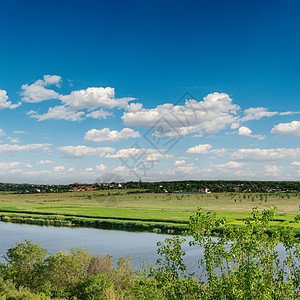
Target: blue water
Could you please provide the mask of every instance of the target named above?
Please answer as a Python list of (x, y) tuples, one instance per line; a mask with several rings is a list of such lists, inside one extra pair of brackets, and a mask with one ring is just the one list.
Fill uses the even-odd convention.
[[(112, 255), (115, 261), (121, 256), (126, 257), (131, 256), (133, 260), (133, 264), (137, 269), (141, 269), (141, 264), (144, 262), (150, 265), (154, 265), (159, 257), (157, 254), (157, 242), (162, 241), (166, 238), (170, 238), (170, 235), (141, 232), (132, 232), (107, 230), (88, 228), (77, 228), (61, 227), (43, 226), (0, 222), (0, 261), (5, 261), (3, 256), (9, 248), (17, 242), (24, 242), (25, 239), (31, 240), (35, 243), (39, 242), (41, 247), (48, 249), (49, 252), (55, 253), (61, 250), (68, 250), (74, 247), (80, 248), (87, 247), (94, 254), (107, 254)], [(189, 273), (197, 272), (197, 262), (201, 255), (201, 249), (191, 248), (185, 242), (184, 249), (187, 253), (185, 259)], [(192, 237), (186, 237), (189, 242)]]
[[(136, 269), (141, 269), (141, 264), (144, 262), (150, 265), (155, 265), (156, 261), (159, 257), (157, 253), (157, 242), (162, 241), (166, 238), (170, 238), (172, 236), (162, 234), (139, 232), (132, 232), (107, 230), (88, 228), (78, 228), (43, 226), (11, 223), (0, 222), (0, 261), (4, 262), (4, 256), (7, 250), (17, 242), (24, 242), (25, 239), (31, 240), (35, 243), (39, 242), (41, 247), (48, 249), (49, 252), (56, 253), (61, 250), (68, 250), (74, 247), (80, 248), (87, 247), (94, 254), (107, 254), (112, 255), (115, 261), (121, 256), (126, 257), (131, 256), (133, 264)], [(200, 271), (198, 267), (198, 260), (203, 258), (203, 250), (198, 247), (189, 247), (187, 243), (193, 239), (190, 237), (184, 237), (188, 240), (182, 247), (186, 251), (186, 255), (184, 261), (187, 267), (187, 274), (194, 273), (200, 276)], [(281, 259), (285, 257), (283, 245), (279, 243), (277, 250)]]

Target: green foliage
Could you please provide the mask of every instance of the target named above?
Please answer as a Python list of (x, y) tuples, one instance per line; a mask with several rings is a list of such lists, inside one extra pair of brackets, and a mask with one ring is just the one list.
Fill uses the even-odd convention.
[[(185, 238), (175, 236), (158, 243), (158, 254), (162, 257), (157, 260), (157, 267), (150, 266), (150, 271), (146, 273), (146, 267), (140, 272), (134, 271), (130, 258), (120, 257), (117, 263), (117, 268), (113, 268), (113, 261), (111, 256), (94, 256), (86, 249), (78, 249), (74, 248), (69, 251), (61, 251), (54, 255), (28, 240), (9, 249), (6, 254), (6, 264), (0, 264), (0, 300), (11, 299), (34, 299), (41, 300), (56, 299), (158, 299), (209, 299), (300, 299), (300, 246), (291, 227), (281, 226), (274, 230), (270, 231), (270, 224), (276, 215), (276, 208), (270, 208), (261, 211), (256, 208), (253, 209), (250, 217), (244, 220), (244, 226), (235, 226), (226, 224), (225, 218), (218, 218), (216, 214), (199, 208), (195, 215), (191, 216), (189, 225), (190, 233), (193, 239), (189, 246), (202, 248), (204, 253), (203, 259), (199, 261), (199, 267), (202, 274), (199, 279), (192, 275), (187, 275), (184, 260), (185, 252), (182, 247)], [(280, 259), (277, 250), (278, 243), (282, 243), (285, 249), (286, 257)], [(220, 237), (212, 237), (216, 232), (220, 232)]]
[[(204, 250), (204, 259), (200, 260), (200, 267), (203, 274), (199, 285), (193, 288), (190, 282), (184, 296), (178, 291), (182, 290), (182, 286), (178, 287), (179, 282), (186, 286), (188, 280), (183, 275), (180, 279), (173, 274), (181, 270), (181, 261), (179, 257), (184, 253), (180, 252), (179, 238), (167, 239), (164, 244), (160, 243), (159, 253), (165, 257), (164, 267), (158, 268), (155, 277), (164, 287), (169, 286), (164, 295), (169, 299), (175, 296), (184, 299), (193, 290), (193, 295), (197, 294), (206, 299), (298, 299), (300, 295), (300, 249), (299, 242), (295, 237), (291, 228), (282, 226), (270, 236), (269, 231), (270, 223), (274, 218), (276, 212), (275, 208), (260, 211), (254, 208), (250, 217), (244, 220), (245, 225), (241, 227), (234, 227), (226, 224), (225, 218), (216, 218), (216, 214), (200, 208), (190, 221), (190, 233), (195, 240), (189, 243), (193, 246), (201, 246)], [(280, 261), (276, 247), (280, 241), (284, 244), (287, 256), (284, 260)], [(223, 235), (218, 238), (212, 238), (212, 230), (218, 226), (223, 226)], [(176, 266), (175, 261), (180, 261)]]
[(86, 277), (86, 271), (89, 265), (91, 257), (89, 251), (82, 249), (72, 248), (70, 252), (66, 251), (59, 251), (56, 255), (52, 254), (45, 260), (45, 266), (41, 282), (43, 283), (40, 288), (45, 292), (52, 295), (59, 297), (67, 297), (71, 294), (73, 289)]
[(26, 239), (24, 243), (17, 243), (16, 247), (11, 247), (7, 252), (5, 257), (4, 257), (7, 262), (7, 264), (3, 271), (5, 277), (11, 279), (18, 286), (22, 285), (30, 287), (34, 287), (36, 283), (35, 279), (40, 272), (43, 267), (44, 262), (47, 254), (47, 250), (39, 246), (39, 244), (35, 244)]
[(92, 275), (86, 278), (83, 282), (79, 283), (74, 291), (74, 293), (78, 298), (79, 299), (88, 300), (105, 299), (105, 291), (109, 288), (114, 286), (113, 280), (108, 274), (104, 273), (101, 274), (93, 275)]

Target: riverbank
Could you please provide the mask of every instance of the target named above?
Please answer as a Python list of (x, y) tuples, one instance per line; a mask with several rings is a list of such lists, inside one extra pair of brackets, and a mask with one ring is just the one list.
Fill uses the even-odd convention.
[[(6, 212), (0, 212), (0, 221), (21, 224), (28, 224), (44, 226), (69, 227), (95, 228), (102, 229), (119, 230), (137, 232), (150, 232), (166, 234), (186, 235), (189, 233), (188, 222), (177, 223), (167, 222), (168, 221), (160, 222), (152, 221), (132, 220), (101, 218), (86, 217), (62, 215), (58, 215), (46, 213), (42, 214), (32, 213), (24, 213), (20, 212), (16, 213)], [(216, 227), (212, 229), (212, 236), (220, 236), (223, 232), (223, 227)], [(278, 229), (278, 225), (271, 225), (267, 232), (270, 236)], [(292, 229), (295, 233), (295, 237), (300, 238), (300, 229), (296, 227)], [(245, 225), (234, 225), (237, 227), (242, 227)]]
[(9, 222), (23, 224), (31, 224), (44, 226), (83, 227), (105, 229), (119, 230), (139, 232), (149, 232), (173, 234), (186, 234), (188, 227), (187, 222), (179, 223), (175, 223), (164, 221), (163, 222), (138, 220), (128, 220), (124, 219), (91, 217), (74, 216), (62, 215), (58, 215), (46, 213), (45, 214), (16, 212), (6, 212), (0, 211), (0, 221), (5, 222)]

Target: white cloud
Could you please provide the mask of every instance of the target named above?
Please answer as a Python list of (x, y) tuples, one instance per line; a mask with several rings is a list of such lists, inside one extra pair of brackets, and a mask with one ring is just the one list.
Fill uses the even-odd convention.
[(106, 157), (111, 158), (130, 159), (130, 160), (129, 164), (134, 163), (132, 164), (137, 165), (140, 163), (153, 165), (158, 163), (161, 159), (168, 159), (173, 157), (173, 155), (169, 155), (165, 153), (164, 154), (164, 150), (151, 149), (135, 148), (129, 148), (125, 149), (121, 149), (119, 150), (115, 154), (111, 155), (111, 154), (106, 155)]
[(168, 159), (173, 157), (173, 155), (166, 154), (156, 150), (155, 149), (151, 150), (148, 149), (147, 152), (148, 152), (146, 158), (143, 160), (146, 162), (157, 163), (162, 159)]
[(135, 98), (131, 98), (127, 97), (123, 98), (115, 98), (115, 92), (114, 88), (108, 87), (105, 88), (101, 87), (90, 87), (85, 90), (81, 90), (73, 91), (68, 95), (63, 95), (59, 98), (64, 104), (78, 110), (79, 109), (88, 109), (92, 110), (99, 107), (103, 107), (111, 109), (116, 107), (123, 108), (127, 106), (129, 101), (135, 100)]
[(143, 108), (143, 104), (141, 103), (132, 103), (128, 104), (125, 108), (127, 111), (132, 112), (136, 112), (142, 109)]
[(114, 167), (113, 171), (118, 172), (124, 171), (125, 170), (125, 166), (119, 166), (115, 168)]
[(68, 169), (68, 172), (74, 172), (76, 170), (74, 169), (76, 168), (72, 167)]
[(238, 129), (238, 133), (236, 133), (240, 136), (251, 136), (252, 132), (252, 130), (251, 130), (247, 127), (243, 126)]
[(271, 133), (280, 135), (285, 136), (291, 136), (300, 137), (300, 121), (293, 121), (290, 123), (281, 123), (277, 125), (276, 125), (272, 128)]
[(123, 129), (119, 132), (115, 130), (110, 131), (110, 129), (108, 128), (104, 128), (100, 130), (94, 129), (92, 129), (87, 132), (86, 133), (84, 138), (86, 141), (93, 142), (115, 142), (121, 140), (125, 140), (129, 138), (135, 138), (140, 137), (140, 136), (139, 132), (137, 132), (129, 128), (125, 128)]
[(284, 115), (283, 116), (289, 115), (300, 114), (300, 112), (298, 111), (285, 111), (287, 112), (283, 112), (279, 113), (280, 116)]
[(56, 75), (44, 75), (44, 85), (46, 86), (53, 85), (57, 85), (55, 86), (60, 87), (61, 79), (61, 77)]
[(299, 168), (300, 170), (300, 161), (295, 161), (291, 163), (291, 166), (295, 167), (297, 170)]
[(240, 149), (232, 153), (230, 156), (232, 160), (243, 161), (271, 161), (283, 159), (285, 158), (300, 157), (300, 148), (278, 148), (276, 149)]
[(93, 168), (86, 168), (85, 171), (88, 172), (92, 172), (93, 170)]
[(55, 172), (61, 172), (65, 170), (65, 167), (63, 166), (55, 166), (54, 169)]
[[(53, 119), (57, 120), (81, 121), (86, 113), (85, 117), (97, 119), (106, 119), (113, 114), (102, 109), (96, 111), (92, 111), (102, 107), (110, 109), (115, 108), (121, 108), (131, 110), (135, 110), (141, 108), (141, 105), (137, 104), (127, 104), (129, 102), (137, 99), (130, 97), (116, 98), (114, 88), (108, 87), (89, 87), (84, 90), (77, 90), (73, 91), (68, 95), (63, 95), (58, 93), (52, 89), (48, 88), (48, 86), (55, 85), (60, 88), (61, 77), (56, 75), (45, 75), (44, 79), (38, 80), (31, 85), (25, 84), (22, 87), (22, 101), (32, 103), (36, 103), (47, 100), (54, 99), (61, 101), (61, 105), (49, 108), (47, 113), (40, 114), (32, 109), (28, 114), (28, 115), (41, 121)], [(89, 113), (84, 112), (78, 110), (88, 110)]]
[(60, 96), (61, 95), (53, 90), (46, 88), (47, 86), (51, 85), (55, 85), (59, 87), (60, 81), (61, 81), (61, 77), (56, 75), (45, 75), (43, 80), (38, 80), (32, 84), (30, 85), (26, 84), (22, 85), (21, 89), (23, 90), (21, 94), (22, 98), (22, 101), (32, 103), (36, 103), (47, 100), (54, 99), (59, 99)]
[(98, 171), (102, 171), (106, 170), (107, 167), (103, 164), (99, 164), (101, 165), (96, 165), (97, 172)]
[(16, 144), (16, 143), (20, 143), (20, 139), (19, 138), (7, 137), (7, 138), (11, 143)]
[(25, 163), (19, 162), (0, 162), (0, 170), (7, 170), (15, 168), (24, 164)]
[(12, 102), (8, 100), (7, 92), (5, 90), (1, 90), (0, 88), (0, 110), (8, 108), (10, 109), (14, 109), (20, 106), (21, 104), (21, 102), (20, 102), (17, 104), (12, 104)]
[(235, 129), (239, 128), (240, 124), (237, 122), (231, 124), (231, 129)]
[(137, 126), (146, 128), (150, 128), (156, 125), (157, 130), (153, 135), (160, 136), (172, 136), (185, 135), (191, 133), (197, 133), (202, 134), (203, 130), (209, 133), (215, 133), (226, 128), (226, 126), (236, 122), (238, 118), (236, 115), (240, 107), (232, 103), (232, 99), (225, 93), (212, 93), (203, 98), (203, 101), (187, 100), (183, 106), (167, 103), (152, 109), (141, 108), (135, 111), (125, 112), (122, 117), (125, 124), (129, 126)]
[(261, 107), (257, 107), (255, 108), (251, 108), (244, 110), (244, 117), (240, 120), (244, 121), (253, 120), (258, 120), (264, 117), (270, 117), (274, 116), (278, 114), (278, 112), (270, 112), (269, 113), (268, 108)]
[(101, 109), (97, 111), (94, 111), (86, 115), (86, 117), (97, 119), (106, 119), (110, 116), (113, 116), (113, 113), (103, 110), (105, 109)]
[(174, 166), (178, 166), (183, 165), (187, 162), (184, 160), (176, 160), (174, 164)]
[(281, 168), (275, 165), (267, 165), (265, 166), (264, 167), (265, 171), (269, 173), (275, 173), (274, 176), (280, 169)]
[(245, 164), (246, 163), (242, 163), (234, 161), (230, 161), (224, 164), (221, 164), (213, 165), (213, 167), (220, 168), (231, 169), (240, 168), (244, 166)]
[(53, 164), (54, 162), (50, 160), (41, 160), (36, 164), (40, 165), (44, 165)]
[(201, 144), (199, 145), (198, 145), (194, 147), (189, 148), (186, 152), (192, 154), (202, 154), (204, 155), (209, 153), (209, 151), (212, 147), (212, 145), (208, 144)]
[(128, 148), (126, 149), (122, 149), (118, 150), (116, 154), (110, 155), (112, 154), (108, 154), (107, 157), (114, 158), (134, 158), (140, 155), (145, 153), (147, 150), (148, 149), (136, 148)]
[(103, 156), (109, 153), (111, 153), (115, 152), (115, 149), (110, 147), (98, 147), (96, 148), (81, 145), (77, 146), (65, 146), (57, 148), (62, 154), (63, 157), (72, 158), (78, 158), (90, 156)]
[(8, 144), (2, 144), (4, 145), (0, 145), (0, 154), (10, 153), (19, 152), (28, 152), (41, 151), (45, 151), (49, 150), (49, 148), (50, 144), (32, 144), (22, 145), (12, 144), (14, 145)]
[(51, 107), (49, 108), (47, 113), (41, 115), (36, 112), (31, 110), (26, 114), (30, 115), (30, 118), (34, 118), (38, 120), (38, 121), (51, 120), (51, 119), (58, 120), (79, 121), (83, 120), (82, 117), (85, 113), (80, 111), (77, 112), (70, 109), (64, 106), (54, 106), (56, 107)]
[(254, 138), (263, 139), (264, 139), (264, 136), (260, 135), (252, 135), (252, 130), (251, 130), (247, 127), (243, 126), (239, 128), (237, 134), (239, 136), (245, 136)]
[(224, 148), (220, 148), (222, 149), (213, 149), (209, 151), (209, 154), (216, 154), (218, 156), (224, 156), (228, 155), (228, 149)]

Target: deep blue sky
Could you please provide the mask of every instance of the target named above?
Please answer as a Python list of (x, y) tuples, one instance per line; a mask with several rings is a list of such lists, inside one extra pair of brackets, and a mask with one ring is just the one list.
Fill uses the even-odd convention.
[[(146, 108), (153, 108), (164, 103), (173, 103), (182, 95), (188, 91), (199, 101), (208, 94), (216, 92), (225, 93), (243, 110), (250, 108), (263, 107), (276, 112), (299, 111), (300, 47), (300, 1), (122, 1), (40, 1), (0, 0), (0, 89), (5, 90), (13, 103), (19, 103), (22, 84), (31, 84), (45, 75), (59, 75), (62, 79), (60, 88), (50, 87), (65, 96), (73, 90), (86, 89), (90, 87), (115, 87), (116, 98), (133, 97)], [(120, 131), (124, 126), (138, 130), (139, 126), (129, 126), (120, 119), (124, 112), (117, 109), (114, 113), (115, 117), (100, 121), (89, 120), (78, 122), (62, 121), (37, 121), (26, 116), (27, 111), (41, 109), (40, 113), (45, 113), (49, 107), (60, 104), (59, 100), (51, 100), (51, 106), (48, 101), (35, 104), (25, 103), (13, 110), (0, 110), (0, 127), (6, 134), (1, 143), (6, 143), (7, 136), (15, 130), (23, 130), (31, 133), (20, 140), (21, 144), (38, 143), (39, 137), (50, 140), (54, 150), (56, 146), (84, 144), (83, 134), (92, 128), (101, 129), (105, 127)], [(299, 121), (299, 114), (272, 119), (264, 117), (259, 124), (249, 120), (244, 126), (251, 128), (254, 134), (267, 135), (275, 124)], [(292, 147), (300, 147), (297, 132), (284, 140), (281, 136), (274, 141), (275, 136), (259, 141), (259, 148)], [(225, 148), (231, 146), (249, 148), (254, 141), (248, 136), (249, 141), (243, 142), (223, 132), (213, 146)], [(190, 141), (188, 146), (214, 143), (207, 140)], [(0, 157), (0, 161), (20, 161), (19, 157)], [(298, 178), (300, 170), (296, 170), (292, 178)], [(78, 141), (74, 141), (74, 129), (78, 134)], [(126, 147), (130, 147), (133, 141), (125, 141)], [(59, 134), (62, 127), (66, 130), (64, 135)], [(184, 150), (183, 145), (178, 145), (178, 150)], [(123, 147), (112, 145), (118, 150)]]

